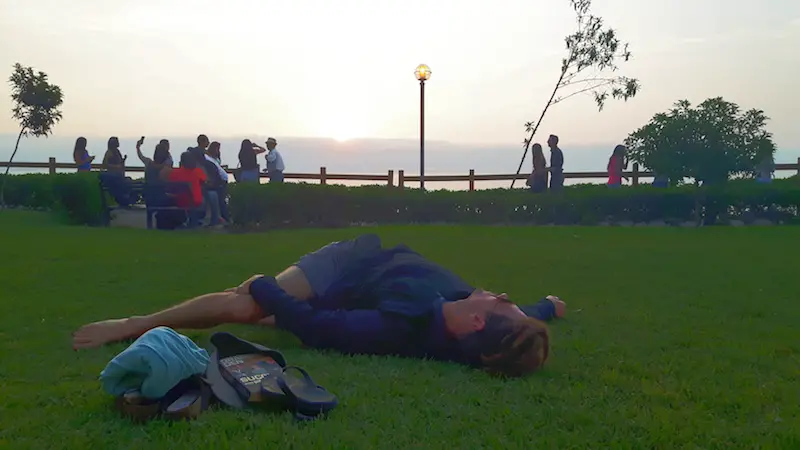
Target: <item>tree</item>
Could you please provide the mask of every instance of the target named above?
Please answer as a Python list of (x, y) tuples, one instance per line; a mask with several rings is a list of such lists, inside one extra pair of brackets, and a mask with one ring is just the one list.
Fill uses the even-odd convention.
[(717, 97), (708, 99), (693, 108), (688, 100), (677, 101), (673, 108), (666, 112), (656, 114), (649, 123), (630, 134), (625, 142), (629, 149), (629, 158), (661, 176), (677, 181), (691, 177), (696, 184), (727, 181), (732, 176), (746, 176), (755, 174), (757, 166), (767, 158), (773, 157), (776, 148), (766, 127), (767, 117), (762, 110), (753, 109), (743, 112), (738, 105)]
[[(550, 107), (579, 94), (592, 94), (599, 110), (603, 110), (605, 103), (609, 98), (627, 100), (634, 97), (640, 89), (639, 80), (622, 76), (602, 76), (605, 73), (618, 71), (618, 61), (627, 62), (632, 56), (628, 49), (628, 43), (622, 43), (617, 36), (615, 30), (605, 27), (602, 18), (590, 14), (591, 0), (569, 0), (576, 15), (576, 32), (565, 37), (566, 55), (562, 60), (560, 74), (553, 88), (552, 92), (539, 117), (535, 122), (526, 122), (525, 127), (527, 138), (523, 141), (524, 152), (516, 173), (519, 174), (533, 139), (542, 121)], [(515, 179), (511, 185), (513, 189)]]
[(18, 150), (20, 141), (23, 136), (45, 137), (51, 134), (55, 124), (61, 120), (62, 116), (60, 109), (63, 102), (63, 95), (60, 87), (49, 82), (47, 74), (43, 72), (34, 72), (33, 67), (25, 67), (17, 62), (9, 79), (12, 93), (11, 97), (14, 104), (12, 115), (19, 122), (21, 129), (0, 187), (0, 207), (5, 207), (4, 190), (11, 164)]

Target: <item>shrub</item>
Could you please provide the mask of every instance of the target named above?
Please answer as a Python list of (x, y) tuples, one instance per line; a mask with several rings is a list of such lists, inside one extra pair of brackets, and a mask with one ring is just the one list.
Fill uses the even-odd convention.
[(97, 225), (102, 223), (104, 212), (98, 178), (96, 173), (73, 173), (69, 174), (38, 174), (8, 175), (5, 196), (7, 204), (11, 206), (48, 209), (64, 217), (69, 223), (85, 225)]
[(390, 189), (384, 186), (351, 187), (332, 185), (325, 186), (295, 183), (271, 184), (237, 184), (231, 186), (230, 209), (233, 222), (249, 229), (344, 226), (360, 223), (391, 224), (424, 223), (503, 224), (597, 224), (604, 221), (616, 222), (687, 221), (702, 218), (706, 220), (765, 217), (789, 223), (798, 221), (798, 206), (800, 202), (800, 183), (792, 180), (778, 180), (765, 186), (749, 180), (741, 180), (714, 187), (698, 188), (690, 185), (668, 188), (656, 188), (649, 185), (611, 189), (604, 185), (586, 185), (568, 186), (561, 194), (532, 194), (525, 190), (498, 189), (475, 191), (430, 191)]

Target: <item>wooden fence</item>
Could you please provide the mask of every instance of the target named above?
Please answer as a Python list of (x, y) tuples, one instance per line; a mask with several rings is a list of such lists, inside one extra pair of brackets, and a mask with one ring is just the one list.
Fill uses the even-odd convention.
[[(394, 187), (394, 171), (389, 169), (385, 175), (371, 174), (346, 174), (328, 173), (326, 167), (320, 167), (319, 173), (284, 173), (284, 178), (288, 180), (317, 180), (323, 185), (331, 181), (360, 181), (384, 183), (389, 187)], [(528, 175), (527, 173), (516, 174), (476, 174), (472, 168), (467, 175), (425, 175), (425, 182), (467, 182), (469, 191), (475, 191), (475, 182), (486, 181), (510, 181), (516, 179), (524, 182)], [(21, 169), (48, 169), (49, 174), (56, 174), (58, 169), (77, 169), (77, 165), (73, 163), (60, 163), (52, 156), (48, 162), (12, 162), (10, 167)], [(609, 176), (605, 170), (594, 172), (564, 172), (565, 179), (605, 179)], [(624, 176), (628, 177), (633, 185), (638, 185), (641, 178), (653, 178), (653, 172), (640, 171), (638, 163), (633, 163), (631, 171), (624, 172)], [(419, 175), (405, 175), (404, 170), (398, 170), (397, 188), (404, 188), (407, 182), (417, 183), (421, 180)], [(776, 172), (785, 171), (795, 171), (800, 177), (800, 156), (795, 163), (782, 163), (775, 166)], [(140, 173), (144, 172), (144, 167), (126, 167), (126, 172)], [(103, 165), (97, 164), (92, 164), (92, 170), (101, 170)], [(7, 162), (0, 162), (0, 168), (5, 168), (10, 166)], [(232, 169), (223, 166), (227, 172), (231, 173)], [(265, 179), (266, 174), (260, 174)]]

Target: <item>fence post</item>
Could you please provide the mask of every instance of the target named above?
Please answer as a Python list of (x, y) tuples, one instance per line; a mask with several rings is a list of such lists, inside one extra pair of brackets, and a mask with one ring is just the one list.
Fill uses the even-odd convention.
[(639, 164), (636, 162), (633, 163), (632, 184), (634, 186), (638, 186), (639, 182)]
[(320, 181), (321, 185), (326, 185), (327, 183), (327, 176), (326, 167), (322, 166), (324, 167), (320, 167)]
[(49, 174), (51, 174), (51, 175), (56, 173), (56, 158), (54, 157), (50, 157), (48, 162), (49, 166)]
[(475, 189), (475, 181), (474, 177), (475, 175), (475, 171), (474, 169), (470, 169), (469, 174), (469, 191), (474, 191)]
[(797, 174), (799, 178), (800, 176), (800, 157), (798, 157), (797, 160)]
[(394, 171), (390, 169), (387, 174), (387, 185), (389, 188), (393, 187)]
[(404, 181), (405, 183), (404, 176), (404, 169), (403, 171), (402, 169), (398, 171), (398, 188), (400, 189), (404, 189)]

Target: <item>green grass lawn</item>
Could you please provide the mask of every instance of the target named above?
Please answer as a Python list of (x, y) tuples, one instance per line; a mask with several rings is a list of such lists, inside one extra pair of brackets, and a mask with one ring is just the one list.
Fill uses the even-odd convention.
[[(798, 264), (800, 228), (593, 228), (407, 227), (290, 231), (245, 235), (219, 235), (60, 226), (41, 213), (0, 212), (2, 269), (0, 277), (0, 448), (192, 449), (207, 448), (661, 448), (800, 448), (800, 290)], [(97, 379), (101, 369), (125, 344), (74, 353), (70, 347), (70, 332), (88, 321), (150, 312), (198, 294), (233, 286), (254, 273), (275, 273), (295, 261), (297, 257), (326, 243), (368, 231), (379, 233), (387, 243), (405, 242), (431, 258), (450, 267), (478, 286), (507, 292), (520, 303), (532, 302), (549, 293), (560, 295), (570, 306), (569, 318), (554, 324), (551, 359), (544, 370), (524, 380), (502, 381), (451, 364), (390, 358), (350, 357), (301, 349), (294, 337), (272, 330), (240, 326), (219, 327), (282, 350), (291, 363), (306, 367), (318, 381), (340, 397), (340, 405), (329, 418), (312, 423), (296, 424), (290, 415), (209, 410), (196, 422), (133, 425), (117, 415)], [(211, 332), (190, 331), (185, 333), (204, 347)]]

